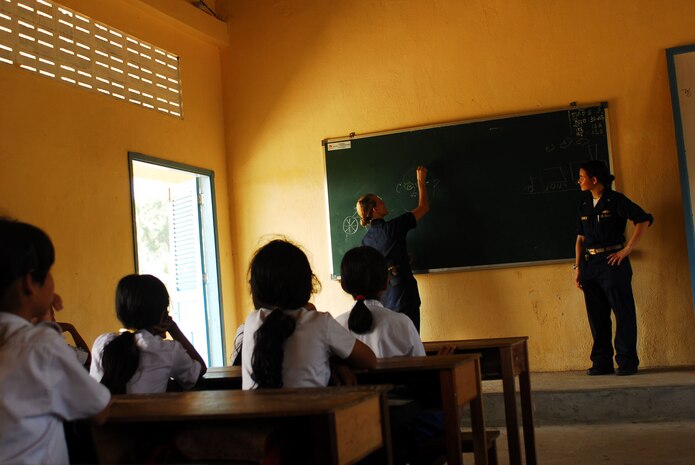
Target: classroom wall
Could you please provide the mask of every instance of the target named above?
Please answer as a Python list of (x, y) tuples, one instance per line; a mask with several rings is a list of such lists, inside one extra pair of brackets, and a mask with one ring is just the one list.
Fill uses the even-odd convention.
[[(695, 15), (695, 1), (673, 0), (666, 3), (647, 0), (586, 1), (580, 4), (550, 0), (523, 2), (504, 0), (339, 0), (236, 0), (229, 8), (230, 47), (221, 52), (232, 235), (236, 311), (241, 318), (252, 309), (247, 290), (246, 268), (253, 251), (273, 234), (283, 234), (305, 247), (324, 290), (314, 299), (319, 309), (338, 314), (352, 306), (337, 282), (331, 281), (322, 139), (358, 133), (564, 107), (574, 100), (580, 104), (608, 101), (616, 188), (653, 213), (656, 220), (632, 255), (639, 326), (639, 348), (643, 366), (695, 364), (695, 330), (665, 55), (666, 48), (695, 42), (692, 20)], [(418, 276), (422, 298), (422, 339), (471, 338), (529, 335), (532, 368), (536, 372), (587, 368), (591, 340), (581, 292), (574, 287), (571, 263)]]
[[(36, 224), (48, 231), (58, 251), (54, 272), (57, 290), (62, 296), (66, 306), (59, 319), (73, 322), (90, 345), (98, 333), (118, 329), (113, 303), (116, 283), (124, 275), (134, 272), (130, 192), (127, 153), (132, 151), (213, 170), (215, 174), (221, 272), (224, 277), (232, 276), (227, 172), (224, 136), (219, 46), (190, 33), (164, 15), (154, 15), (148, 5), (138, 0), (59, 0), (66, 6), (181, 56), (181, 75), (184, 112), (183, 120), (151, 111), (2, 64), (0, 74), (0, 213)], [(231, 279), (224, 279), (222, 289), (223, 303), (233, 303)], [(237, 322), (232, 312), (224, 317), (232, 339)], [(179, 0), (183, 11), (199, 12), (184, 0)]]

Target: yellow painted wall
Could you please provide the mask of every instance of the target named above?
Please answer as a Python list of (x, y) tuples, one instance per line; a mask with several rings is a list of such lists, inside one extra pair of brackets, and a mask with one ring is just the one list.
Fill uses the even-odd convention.
[[(181, 120), (49, 79), (4, 64), (0, 66), (0, 213), (39, 225), (49, 233), (57, 249), (57, 259), (54, 271), (58, 292), (63, 296), (66, 308), (60, 317), (73, 322), (90, 345), (98, 334), (118, 327), (113, 304), (116, 283), (120, 277), (134, 271), (131, 213), (127, 153), (132, 151), (213, 170), (216, 176), (221, 272), (224, 277), (232, 276), (227, 173), (223, 121), (222, 93), (219, 47), (187, 33), (161, 16), (154, 17), (136, 0), (61, 0), (64, 5), (181, 56), (181, 76), (185, 118)], [(233, 282), (227, 278), (223, 283), (223, 302), (233, 303)], [(233, 312), (225, 315), (228, 340), (233, 337), (237, 321)]]
[[(695, 42), (693, 0), (629, 0), (572, 2), (492, 0), (266, 0), (235, 0), (229, 10), (230, 47), (221, 53), (232, 231), (237, 312), (242, 316), (250, 310), (245, 271), (252, 252), (267, 235), (284, 234), (305, 246), (325, 289), (315, 298), (319, 308), (339, 314), (351, 305), (337, 283), (331, 281), (322, 139), (335, 136), (561, 107), (575, 101), (582, 103), (609, 101), (614, 170), (618, 188), (657, 217), (633, 256), (635, 293), (639, 322), (639, 348), (643, 366), (695, 364), (695, 328), (665, 55), (666, 48)], [(542, 371), (586, 368), (591, 340), (581, 293), (574, 287), (571, 266), (563, 264), (418, 276), (422, 297), (423, 339), (530, 336), (531, 368)]]

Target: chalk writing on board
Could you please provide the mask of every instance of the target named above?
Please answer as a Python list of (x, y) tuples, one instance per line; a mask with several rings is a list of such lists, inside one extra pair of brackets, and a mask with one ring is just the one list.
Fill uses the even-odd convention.
[[(396, 184), (395, 191), (400, 194), (415, 198), (418, 196), (417, 182), (412, 180), (413, 174), (416, 170), (410, 170), (401, 177), (402, 181)], [(431, 200), (435, 198), (440, 180), (432, 177), (431, 173), (429, 173), (426, 183), (428, 190), (428, 195)]]
[(563, 149), (567, 149), (573, 142), (572, 138), (568, 137), (566, 137), (560, 144), (560, 148)]
[(353, 215), (345, 217), (342, 224), (343, 231), (346, 235), (346, 241), (349, 235), (353, 235), (357, 232), (359, 225), (359, 221), (357, 218), (357, 213), (354, 213)]
[[(565, 150), (569, 148), (574, 142), (574, 140), (570, 137), (566, 137), (558, 145), (560, 149)], [(549, 152), (553, 152), (557, 147), (554, 143), (547, 143), (545, 146), (545, 151), (549, 153)]]
[[(395, 189), (397, 193), (401, 194), (405, 194), (410, 197), (414, 198), (418, 196), (417, 182), (408, 181), (404, 181), (397, 184)], [(434, 179), (430, 181), (425, 181), (428, 188), (428, 193), (430, 198), (434, 198), (436, 195), (437, 187), (440, 182), (440, 179)]]
[(570, 126), (574, 133), (575, 137), (579, 139), (591, 135), (603, 135), (606, 133), (605, 120), (605, 114), (602, 108), (589, 108), (570, 112)]
[[(545, 168), (535, 175), (529, 176), (529, 182), (522, 187), (525, 194), (546, 194), (577, 190), (578, 188), (575, 181), (575, 177), (579, 167), (572, 164), (566, 166), (557, 166)], [(596, 156), (590, 156), (589, 159), (596, 159)]]

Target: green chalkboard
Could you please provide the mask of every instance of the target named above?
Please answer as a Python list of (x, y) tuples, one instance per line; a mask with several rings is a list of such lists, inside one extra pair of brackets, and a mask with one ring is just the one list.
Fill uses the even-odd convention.
[(343, 253), (359, 244), (367, 229), (360, 227), (354, 204), (360, 195), (371, 192), (381, 196), (390, 210), (388, 219), (417, 207), (416, 167), (421, 164), (428, 168), (427, 184), (430, 197), (430, 210), (407, 236), (414, 271), (422, 272), (485, 267), (511, 266), (565, 260), (574, 257), (579, 190), (576, 181), (579, 163), (589, 159), (598, 159), (610, 164), (610, 150), (605, 103), (589, 106), (496, 118), (329, 139), (323, 141), (325, 158), (333, 276), (338, 275)]

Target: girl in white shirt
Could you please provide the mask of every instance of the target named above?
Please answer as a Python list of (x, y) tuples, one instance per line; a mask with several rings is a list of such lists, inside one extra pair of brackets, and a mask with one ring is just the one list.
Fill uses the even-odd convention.
[(258, 250), (252, 260), (249, 269), (251, 294), (256, 311), (250, 314), (245, 323), (242, 350), (242, 389), (294, 387), (316, 387), (327, 386), (331, 375), (329, 359), (335, 356), (354, 368), (373, 368), (376, 364), (376, 358), (371, 350), (337, 323), (329, 313), (316, 311), (309, 301), (311, 296), (320, 286), (303, 251), (296, 246), (284, 240), (274, 240)]
[[(405, 356), (426, 356), (423, 344), (412, 320), (404, 314), (383, 307), (379, 299), (386, 290), (389, 277), (388, 265), (383, 255), (377, 250), (367, 245), (350, 249), (344, 256), (341, 263), (341, 285), (344, 291), (352, 295), (356, 302), (351, 310), (337, 317), (336, 320), (372, 349), (378, 358)], [(418, 449), (419, 443), (425, 439), (443, 435), (442, 411), (423, 410), (418, 402), (410, 401), (408, 390), (398, 389), (398, 393), (392, 393), (390, 397), (397, 399), (401, 402), (408, 400), (408, 404), (390, 407), (392, 435), (392, 448), (394, 452), (394, 463), (435, 463), (435, 457), (428, 457)], [(448, 347), (442, 354), (451, 353)]]
[[(116, 310), (117, 316), (126, 329), (119, 333), (108, 333), (100, 335), (95, 341), (92, 352), (93, 357), (90, 372), (91, 376), (107, 386), (113, 394), (141, 394), (165, 392), (171, 377), (185, 389), (191, 389), (206, 370), (205, 362), (168, 314), (169, 296), (165, 286), (158, 278), (150, 275), (132, 275), (123, 277), (118, 284), (116, 292)], [(168, 331), (173, 340), (164, 339)]]
[(384, 307), (379, 300), (387, 288), (388, 278), (388, 265), (382, 254), (374, 248), (367, 246), (361, 246), (350, 250), (345, 254), (341, 263), (341, 285), (344, 291), (352, 295), (356, 301), (351, 311), (338, 316), (336, 320), (372, 349), (378, 358), (398, 356), (426, 356), (421, 339), (411, 319), (404, 314), (393, 311)]

